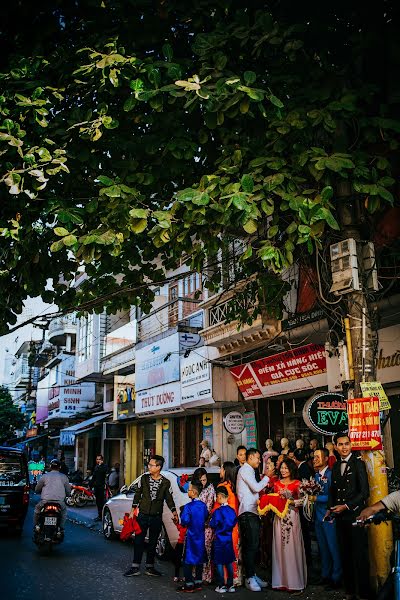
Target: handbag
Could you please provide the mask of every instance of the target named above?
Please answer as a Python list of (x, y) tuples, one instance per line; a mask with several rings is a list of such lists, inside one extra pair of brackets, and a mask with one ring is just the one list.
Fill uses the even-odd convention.
[(141, 528), (138, 522), (136, 517), (129, 517), (129, 513), (125, 513), (123, 521), (123, 525), (122, 529), (120, 533), (120, 538), (122, 541), (126, 541), (131, 538), (132, 535), (137, 535), (141, 533)]

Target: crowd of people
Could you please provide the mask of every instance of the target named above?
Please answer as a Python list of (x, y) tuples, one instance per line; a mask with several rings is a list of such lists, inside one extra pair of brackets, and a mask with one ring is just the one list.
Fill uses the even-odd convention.
[[(320, 448), (317, 440), (311, 440), (309, 452), (298, 446), (293, 452), (286, 446), (280, 454), (267, 446), (267, 456), (252, 448), (238, 447), (236, 462), (223, 462), (220, 471), (220, 483), (214, 488), (204, 467), (197, 468), (188, 486), (189, 503), (176, 508), (169, 481), (161, 475), (164, 457), (154, 455), (148, 463), (149, 473), (142, 476), (133, 498), (131, 517), (136, 518), (142, 533), (135, 536), (133, 565), (124, 573), (127, 577), (139, 575), (147, 529), (149, 533), (145, 571), (148, 575), (161, 576), (154, 564), (157, 540), (162, 526), (162, 515), (164, 500), (170, 509), (180, 534), (175, 554), (175, 581), (180, 582), (178, 590), (184, 592), (200, 590), (204, 584), (216, 583), (216, 592), (233, 592), (241, 584), (254, 593), (268, 587), (300, 594), (306, 588), (311, 558), (311, 534), (315, 532), (320, 557), (321, 577), (317, 583), (332, 591), (343, 587), (348, 600), (355, 598), (369, 599), (368, 543), (365, 530), (351, 526), (366, 506), (369, 490), (365, 465), (358, 453), (352, 452), (351, 443), (347, 435), (339, 435), (324, 448)], [(271, 574), (271, 582), (264, 581), (257, 572), (260, 564)], [(313, 495), (303, 493), (306, 487), (313, 490)], [(184, 580), (179, 579), (183, 568)]]

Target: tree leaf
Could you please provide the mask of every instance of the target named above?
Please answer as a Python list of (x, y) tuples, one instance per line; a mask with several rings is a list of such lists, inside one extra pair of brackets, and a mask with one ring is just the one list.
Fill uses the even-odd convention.
[(60, 240), (53, 242), (50, 247), (50, 251), (53, 252), (57, 252), (63, 248), (64, 248), (64, 245), (63, 240)]
[(241, 186), (244, 192), (249, 193), (253, 192), (254, 187), (254, 183), (253, 178), (249, 175), (246, 174), (242, 176), (241, 181)]
[(282, 101), (274, 95), (269, 95), (268, 98), (271, 103), (279, 108), (283, 108), (284, 105)]
[(62, 239), (63, 244), (68, 247), (72, 246), (73, 245), (77, 242), (77, 238), (75, 235), (71, 234), (66, 236)]
[(97, 177), (97, 179), (102, 185), (106, 186), (110, 186), (114, 185), (114, 180), (105, 175), (101, 175)]
[(247, 233), (252, 234), (256, 232), (258, 228), (257, 223), (255, 220), (251, 219), (247, 221), (243, 226), (244, 229)]
[(148, 209), (144, 209), (138, 208), (136, 209), (132, 209), (129, 211), (129, 215), (133, 218), (138, 219), (147, 219), (149, 212), (149, 210)]
[(68, 235), (69, 235), (69, 231), (66, 229), (62, 227), (56, 227), (54, 230), (54, 232), (57, 236), (64, 237)]

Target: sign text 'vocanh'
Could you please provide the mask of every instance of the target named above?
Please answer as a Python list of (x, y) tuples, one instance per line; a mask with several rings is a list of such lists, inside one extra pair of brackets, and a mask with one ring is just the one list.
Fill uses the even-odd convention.
[(314, 344), (304, 346), (231, 368), (230, 371), (235, 380), (237, 385), (245, 398), (259, 398), (319, 387), (327, 384), (326, 352), (323, 345)]

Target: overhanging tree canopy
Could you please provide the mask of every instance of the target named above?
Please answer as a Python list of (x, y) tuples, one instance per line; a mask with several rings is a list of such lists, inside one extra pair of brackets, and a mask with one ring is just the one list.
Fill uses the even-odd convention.
[[(245, 237), (248, 245), (240, 263), (243, 275), (269, 271), (250, 290), (277, 313), (286, 288), (277, 284), (276, 275), (298, 258), (299, 252), (311, 253), (323, 245), (330, 231), (339, 230), (337, 209), (352, 206), (364, 228), (363, 237), (372, 235), (370, 215), (395, 202), (399, 138), (397, 64), (400, 56), (396, 16), (387, 2), (386, 9), (337, 4), (321, 16), (316, 2), (294, 9), (291, 2), (270, 3), (252, 2), (246, 8), (232, 0), (190, 3), (179, 1), (140, 2), (83, 0), (76, 2), (43, 2), (41, 11), (26, 6), (0, 35), (6, 57), (0, 78), (1, 226), (0, 304), (3, 324), (14, 322), (25, 296), (42, 294), (45, 300), (55, 299), (62, 306), (75, 305), (119, 289), (113, 275), (123, 274), (123, 286), (133, 290), (104, 302), (112, 310), (140, 302), (146, 311), (152, 298), (149, 288), (135, 289), (147, 280), (162, 280), (163, 270), (154, 268), (154, 258), (161, 255), (166, 268), (175, 266), (184, 252), (192, 257), (193, 269), (216, 260), (219, 249), (230, 236)], [(60, 274), (69, 280), (83, 261), (91, 282), (77, 291), (57, 282)], [(47, 278), (54, 277), (54, 292), (43, 292)], [(213, 276), (207, 284), (216, 286), (218, 277)]]

